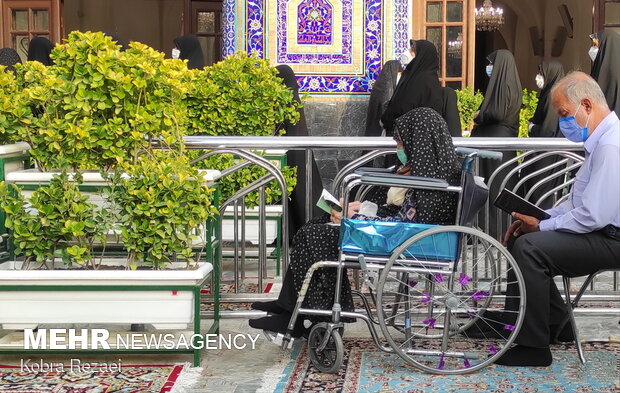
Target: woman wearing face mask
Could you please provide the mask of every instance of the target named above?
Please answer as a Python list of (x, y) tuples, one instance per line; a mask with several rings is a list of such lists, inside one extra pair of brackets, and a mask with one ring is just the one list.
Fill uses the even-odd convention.
[[(368, 114), (366, 136), (381, 136), (385, 130), (386, 136), (393, 136), (394, 120), (414, 108), (423, 107), (429, 107), (440, 113), (448, 125), (449, 132), (453, 136), (461, 136), (460, 122), (456, 100), (456, 95), (451, 88), (442, 88), (438, 78), (439, 60), (436, 48), (431, 42), (424, 40), (410, 40), (409, 46), (401, 55), (399, 61), (392, 61), (387, 75), (383, 77), (385, 70), (381, 74), (375, 86), (379, 83), (379, 89), (387, 85), (386, 94), (390, 90), (394, 91), (389, 101), (382, 107), (378, 109), (378, 103), (372, 101), (372, 95)], [(380, 205), (392, 202), (398, 204), (402, 201), (403, 190), (398, 188), (373, 187), (367, 195), (367, 199)], [(384, 168), (396, 166), (400, 163), (394, 155), (375, 159), (374, 166)], [(379, 110), (383, 113), (376, 116)]]
[(172, 57), (188, 61), (187, 63), (188, 69), (201, 69), (205, 66), (202, 49), (199, 41), (197, 37), (193, 35), (186, 35), (173, 39), (176, 46), (172, 51)]
[[(534, 116), (530, 120), (529, 137), (562, 137), (558, 123), (558, 115), (552, 106), (550, 94), (552, 87), (565, 75), (563, 67), (558, 61), (544, 61), (539, 66), (539, 72), (536, 78), (536, 85), (541, 89), (537, 106)], [(558, 161), (559, 157), (549, 157), (538, 161), (522, 170), (520, 176), (524, 177), (539, 170), (547, 167)], [(537, 188), (529, 199), (535, 203), (541, 197), (560, 183), (562, 179), (559, 177)], [(536, 183), (546, 177), (551, 175), (555, 172), (552, 170), (536, 176), (526, 182), (524, 188), (525, 194)], [(539, 206), (545, 209), (553, 206), (553, 198), (546, 198)]]
[(410, 40), (410, 49), (401, 55), (401, 63), (407, 64), (399, 80), (394, 93), (381, 119), (387, 135), (392, 137), (395, 120), (412, 109), (420, 107), (426, 107), (431, 108), (440, 113), (445, 120), (449, 120), (450, 134), (460, 136), (460, 123), (452, 121), (458, 118), (458, 110), (455, 101), (451, 107), (444, 108), (444, 92), (438, 79), (439, 61), (437, 50), (434, 44), (426, 40)]
[[(331, 216), (325, 215), (309, 222), (300, 229), (294, 237), (289, 267), (285, 275), (279, 296), (276, 301), (252, 303), (252, 309), (269, 312), (269, 316), (248, 321), (251, 327), (279, 333), (285, 333), (308, 269), (316, 262), (323, 261), (337, 260), (339, 250), (340, 222), (343, 214), (332, 210)], [(417, 108), (396, 119), (394, 126), (394, 138), (398, 144), (399, 159), (407, 164), (410, 175), (442, 179), (456, 185), (460, 178), (460, 169), (453, 144), (445, 122), (438, 113), (428, 108)], [(407, 190), (401, 207), (389, 206), (381, 206), (374, 217), (359, 216), (360, 202), (350, 202), (348, 212), (350, 217), (367, 220), (412, 222), (443, 225), (454, 223), (457, 201), (456, 197), (445, 192), (418, 190)], [(337, 277), (336, 268), (321, 268), (315, 272), (307, 290), (303, 304), (305, 308), (328, 310), (332, 308)], [(343, 312), (353, 310), (354, 306), (351, 294), (351, 287), (345, 271), (342, 278), (342, 291), (341, 304)], [(297, 319), (293, 337), (300, 337), (303, 333), (303, 316)], [(323, 320), (325, 317), (312, 317), (313, 320)]]
[(597, 81), (603, 92), (607, 100), (610, 109), (613, 110), (620, 116), (620, 34), (615, 31), (610, 29), (606, 29), (599, 33), (591, 36), (594, 45), (589, 49), (589, 54), (593, 62), (591, 76)]
[[(487, 58), (490, 64), (486, 68), (490, 80), (483, 101), (474, 120), (475, 124), (470, 137), (518, 137), (519, 115), (522, 103), (522, 88), (513, 55), (507, 50), (501, 49), (490, 54)], [(503, 163), (515, 157), (517, 152), (504, 152), (504, 158), (502, 162), (494, 160), (481, 160), (479, 164), (479, 174), (488, 182), (494, 171)], [(489, 233), (496, 238), (505, 231), (501, 227), (498, 232), (496, 217), (496, 209), (491, 208), (489, 219)], [(499, 182), (495, 181), (490, 191), (489, 199), (493, 201), (499, 191)], [(484, 225), (484, 221), (480, 221), (480, 226)]]

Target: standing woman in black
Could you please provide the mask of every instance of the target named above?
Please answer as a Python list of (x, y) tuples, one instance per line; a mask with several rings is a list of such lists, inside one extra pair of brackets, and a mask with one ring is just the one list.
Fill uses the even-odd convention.
[(382, 136), (384, 130), (381, 124), (381, 119), (393, 95), (404, 67), (400, 60), (389, 60), (383, 66), (379, 75), (373, 84), (369, 100), (366, 122), (366, 127), (365, 136), (374, 137)]
[[(536, 78), (537, 86), (541, 89), (537, 106), (534, 116), (530, 120), (529, 137), (541, 137), (545, 138), (564, 137), (559, 130), (558, 116), (551, 103), (550, 93), (555, 83), (564, 77), (565, 73), (562, 64), (556, 61), (544, 61), (539, 66), (539, 72)], [(549, 157), (540, 160), (521, 171), (521, 178), (527, 175), (551, 165), (558, 161), (558, 157)], [(559, 177), (537, 188), (530, 197), (530, 201), (536, 203), (538, 199), (561, 183), (563, 178)], [(528, 192), (531, 187), (537, 182), (542, 179), (553, 174), (555, 170), (550, 170), (534, 177), (525, 183), (525, 192)], [(553, 198), (546, 198), (539, 206), (545, 209), (553, 207)]]
[[(502, 49), (490, 54), (487, 59), (490, 63), (487, 67), (487, 74), (490, 79), (483, 101), (477, 114), (474, 119), (475, 125), (471, 133), (471, 137), (518, 137), (519, 117), (522, 104), (522, 87), (513, 55), (508, 50)], [(502, 162), (494, 160), (479, 160), (479, 175), (483, 177), (487, 183), (493, 173), (500, 165), (516, 156), (516, 152), (504, 152), (504, 158)], [(489, 220), (489, 233), (496, 238), (504, 232), (501, 228), (498, 233), (496, 222), (496, 210), (491, 206)], [(499, 192), (499, 181), (495, 181), (489, 196), (491, 202)], [(485, 222), (479, 222), (479, 226), (483, 226)]]
[[(315, 205), (322, 193), (323, 187), (318, 167), (315, 160), (312, 161), (312, 194), (306, 188), (306, 177), (307, 179), (305, 151), (301, 150), (291, 150), (287, 152), (287, 165), (297, 168), (297, 184), (290, 195), (289, 204), (289, 228), (288, 232), (291, 239), (299, 229), (309, 220), (319, 215), (324, 212)], [(293, 70), (287, 65), (279, 65), (275, 67), (278, 71), (278, 76), (283, 79), (283, 83), (293, 91), (294, 98), (297, 102), (301, 102), (300, 100), (297, 81)], [(300, 118), (296, 124), (292, 124), (288, 122), (282, 123), (280, 127), (284, 129), (287, 136), (309, 136), (304, 110), (305, 109), (299, 108)], [(312, 208), (310, 213), (310, 217), (306, 217), (306, 204), (310, 198)]]
[(187, 35), (178, 37), (173, 40), (176, 47), (180, 52), (178, 57), (183, 60), (188, 60), (187, 65), (188, 69), (201, 69), (205, 67), (204, 58), (201, 46), (199, 41), (197, 37), (193, 35)]
[(33, 37), (29, 44), (27, 58), (28, 61), (38, 61), (46, 66), (52, 66), (52, 61), (50, 58), (50, 54), (53, 48), (54, 48), (54, 44), (50, 40), (46, 38), (41, 36), (36, 36), (38, 37)]
[[(395, 91), (381, 119), (386, 132), (386, 136), (393, 136), (394, 123), (396, 119), (413, 109), (420, 107), (428, 107), (441, 114), (444, 119), (458, 118), (458, 111), (456, 103), (451, 107), (444, 109), (444, 94), (438, 77), (439, 65), (439, 59), (437, 50), (434, 44), (426, 40), (411, 40), (410, 45), (415, 57), (408, 64), (399, 81)], [(449, 130), (451, 135), (455, 134), (455, 130)]]
[(593, 65), (591, 75), (598, 83), (604, 94), (611, 110), (615, 111), (618, 116), (620, 116), (620, 34), (611, 29), (607, 29), (593, 36), (593, 41), (594, 45), (591, 49), (591, 55), (593, 57)]

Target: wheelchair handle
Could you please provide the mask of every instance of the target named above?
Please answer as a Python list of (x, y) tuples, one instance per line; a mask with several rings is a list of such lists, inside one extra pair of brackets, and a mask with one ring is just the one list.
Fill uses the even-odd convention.
[(476, 149), (464, 147), (457, 147), (456, 149), (457, 153), (465, 155), (470, 155), (468, 154), (476, 153), (477, 156), (481, 158), (499, 160), (503, 159), (503, 152), (484, 150), (480, 149)]

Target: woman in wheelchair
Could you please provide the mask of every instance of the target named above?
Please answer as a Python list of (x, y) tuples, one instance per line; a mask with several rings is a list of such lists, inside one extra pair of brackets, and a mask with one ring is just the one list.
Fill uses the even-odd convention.
[[(278, 333), (285, 333), (300, 290), (307, 271), (317, 261), (337, 261), (339, 250), (340, 214), (332, 210), (332, 216), (326, 215), (309, 221), (294, 236), (290, 259), (290, 265), (284, 277), (281, 291), (277, 300), (268, 302), (259, 302), (251, 304), (253, 309), (269, 312), (269, 316), (248, 321), (251, 327)], [(451, 184), (458, 184), (461, 172), (453, 144), (445, 121), (437, 112), (429, 108), (416, 108), (395, 120), (394, 138), (398, 144), (398, 156), (403, 165), (400, 169), (400, 173), (407, 172), (412, 176), (433, 178), (446, 180)], [(359, 216), (360, 205), (358, 201), (350, 203), (348, 211), (351, 217), (369, 220), (399, 221), (441, 225), (454, 224), (457, 201), (456, 194), (437, 191), (407, 190), (402, 201), (402, 206), (387, 204), (379, 207), (375, 217)], [(304, 308), (328, 310), (332, 308), (337, 277), (336, 268), (324, 268), (318, 270), (313, 276), (303, 304)], [(345, 271), (342, 281), (341, 303), (343, 311), (354, 311), (350, 284)], [(300, 337), (304, 332), (303, 319), (298, 317), (293, 336)], [(313, 322), (320, 320), (320, 317), (313, 317)], [(342, 322), (352, 322), (344, 318)]]

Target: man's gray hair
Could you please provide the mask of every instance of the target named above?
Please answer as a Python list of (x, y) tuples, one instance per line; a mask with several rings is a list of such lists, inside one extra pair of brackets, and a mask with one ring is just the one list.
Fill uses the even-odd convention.
[(579, 71), (571, 72), (565, 77), (555, 84), (551, 91), (552, 98), (557, 91), (562, 92), (570, 102), (576, 106), (580, 105), (581, 101), (586, 98), (592, 100), (593, 104), (597, 106), (604, 106), (605, 108), (609, 108), (607, 101), (599, 85), (591, 76)]

